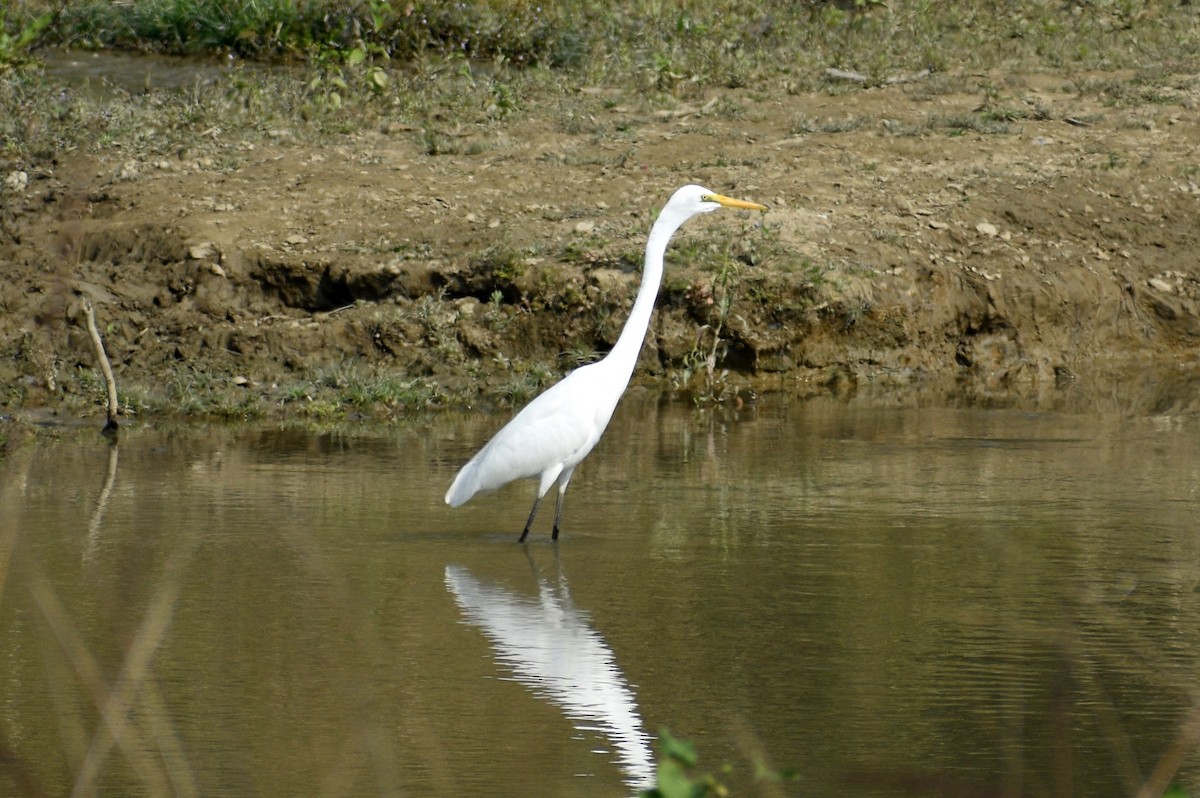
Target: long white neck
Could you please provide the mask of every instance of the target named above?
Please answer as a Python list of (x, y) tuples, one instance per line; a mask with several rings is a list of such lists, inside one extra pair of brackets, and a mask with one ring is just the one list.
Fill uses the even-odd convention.
[(670, 214), (663, 212), (653, 226), (647, 242), (644, 269), (638, 293), (627, 321), (615, 345), (605, 360), (613, 363), (615, 368), (620, 364), (623, 379), (627, 382), (634, 368), (648, 328), (662, 279), (664, 255), (671, 238), (687, 217), (680, 218), (678, 214)]

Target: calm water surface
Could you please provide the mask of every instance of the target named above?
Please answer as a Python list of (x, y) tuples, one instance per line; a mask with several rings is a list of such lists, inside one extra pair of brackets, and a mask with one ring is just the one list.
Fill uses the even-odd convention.
[[(655, 740), (662, 726), (696, 744), (704, 769), (734, 768), (724, 779), (742, 795), (1131, 795), (1169, 748), (1200, 694), (1200, 421), (1188, 415), (1121, 416), (885, 407), (850, 400), (766, 401), (757, 408), (713, 413), (633, 395), (622, 405), (604, 441), (575, 475), (558, 546), (548, 544), (549, 510), (525, 547), (515, 543), (533, 494), (527, 482), (450, 510), (440, 500), (456, 469), (504, 419), (443, 416), (418, 427), (319, 432), (238, 428), (129, 429), (115, 448), (89, 432), (19, 448), (0, 464), (0, 795), (257, 795), (622, 796), (644, 787), (654, 774)], [(795, 770), (799, 780), (777, 787), (752, 783), (757, 763)], [(1197, 790), (1200, 761), (1185, 758), (1177, 781)]]

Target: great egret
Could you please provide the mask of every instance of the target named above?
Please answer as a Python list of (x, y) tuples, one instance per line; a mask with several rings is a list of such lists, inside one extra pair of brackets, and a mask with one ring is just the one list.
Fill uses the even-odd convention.
[(765, 211), (767, 206), (724, 196), (697, 185), (687, 185), (675, 191), (649, 232), (641, 284), (628, 319), (613, 349), (601, 360), (578, 368), (529, 403), (459, 471), (444, 499), (452, 508), (462, 505), (478, 492), (494, 490), (514, 480), (539, 476), (539, 487), (527, 521), (518, 542), (525, 542), (543, 496), (557, 482), (558, 492), (552, 538), (558, 539), (565, 493), (575, 468), (599, 441), (632, 375), (652, 314), (662, 275), (664, 253), (673, 234), (691, 217), (725, 207)]

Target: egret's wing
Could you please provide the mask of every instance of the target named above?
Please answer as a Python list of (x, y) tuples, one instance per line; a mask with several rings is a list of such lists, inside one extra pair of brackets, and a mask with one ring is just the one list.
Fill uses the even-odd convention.
[(460, 471), (446, 496), (447, 503), (457, 507), (477, 492), (493, 490), (511, 481), (536, 476), (565, 463), (577, 463), (597, 442), (612, 412), (613, 402), (585, 367), (574, 372), (536, 398), (496, 434)]
[(513, 480), (539, 475), (547, 469), (566, 460), (584, 446), (590, 436), (590, 425), (579, 405), (555, 390), (566, 383), (560, 383), (536, 399), (499, 431), (477, 456), (482, 473), (487, 472), (491, 478), (483, 481), (488, 483), (482, 490), (492, 489)]

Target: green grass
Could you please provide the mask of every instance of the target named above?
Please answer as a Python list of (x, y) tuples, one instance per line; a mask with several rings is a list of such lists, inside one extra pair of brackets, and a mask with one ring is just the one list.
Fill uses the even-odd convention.
[[(422, 377), (402, 377), (381, 368), (353, 363), (321, 371), (312, 376), (281, 384), (261, 385), (249, 380), (227, 380), (181, 367), (151, 386), (118, 380), (122, 416), (127, 418), (142, 415), (163, 417), (172, 416), (221, 421), (246, 421), (282, 416), (289, 416), (321, 421), (342, 421), (352, 418), (383, 420), (401, 418), (447, 404), (451, 400), (434, 380)], [(80, 369), (79, 396), (68, 402), (69, 409), (80, 414), (94, 414), (103, 403), (104, 384), (92, 369)]]
[(447, 398), (435, 381), (421, 377), (403, 378), (383, 368), (376, 368), (361, 364), (351, 363), (319, 372), (313, 379), (282, 386), (268, 393), (268, 399), (277, 407), (299, 407), (302, 415), (318, 420), (338, 420), (353, 416), (377, 418), (394, 418), (446, 404)]
[[(913, 91), (927, 91), (988, 70), (1057, 71), (1076, 77), (1079, 92), (1101, 92), (1114, 103), (1164, 105), (1183, 102), (1195, 83), (1176, 76), (1195, 73), (1188, 55), (1200, 51), (1200, 5), (1172, 4), (1133, 14), (1131, 2), (1083, 3), (1075, 10), (1038, 0), (864, 3), (850, 12), (831, 2), (778, 0), (663, 3), (646, 0), (597, 7), (582, 0), (435, 2), (402, 3), (379, 0), (184, 0), (17, 0), (0, 13), (0, 154), (43, 159), (68, 149), (130, 142), (139, 150), (164, 153), (206, 146), (199, 133), (215, 129), (251, 140), (282, 128), (335, 136), (371, 127), (408, 126), (427, 154), (479, 152), (487, 147), (489, 127), (534, 107), (558, 106), (565, 124), (579, 124), (605, 103), (626, 102), (651, 111), (699, 100), (708, 87), (744, 87), (755, 97), (811, 91), (863, 91), (862, 85), (822, 81), (826, 67), (855, 70), (880, 83), (891, 76), (931, 68), (932, 76)], [(48, 90), (36, 71), (37, 48), (47, 45), (232, 55), (269, 61), (290, 58), (287, 69), (239, 68), (220, 84), (123, 99), (119, 90), (107, 101)], [(1020, 111), (997, 105), (974, 117), (932, 120), (950, 130), (1001, 133)], [(849, 132), (871, 121), (795, 118), (795, 134)], [(1136, 70), (1136, 81), (1115, 82), (1087, 75), (1116, 68)], [(581, 97), (580, 87), (613, 86), (622, 100)], [(747, 110), (727, 99), (716, 111), (733, 118)], [(597, 128), (597, 137), (619, 138), (629, 131)]]
[(43, 39), (54, 19), (54, 14), (44, 13), (37, 15), (26, 15), (14, 14), (10, 20), (8, 9), (0, 9), (0, 71), (21, 66), (29, 61), (32, 49)]
[(357, 48), (372, 56), (408, 59), (427, 51), (456, 52), (475, 59), (502, 56), (517, 63), (561, 65), (579, 57), (574, 24), (565, 16), (568, 8), (577, 15), (581, 8), (559, 3), (538, 4), (488, 0), (465, 3), (316, 0), (144, 0), (118, 4), (105, 0), (68, 0), (64, 2), (18, 2), (12, 26), (28, 26), (28, 19), (57, 11), (54, 29), (46, 38), (52, 43), (77, 47), (113, 47), (176, 53), (228, 52), (251, 57), (311, 56), (327, 48), (349, 52)]
[[(136, 0), (116, 5), (108, 0), (17, 0), (2, 22), (9, 38), (31, 31), (34, 41), (85, 47), (119, 47), (177, 53), (226, 52), (255, 57), (315, 56), (323, 51), (360, 52), (367, 58), (410, 62), (432, 53), (577, 72), (594, 84), (608, 77), (635, 78), (640, 87), (680, 95), (692, 84), (740, 87), (761, 82), (763, 76), (793, 74), (830, 65), (881, 78), (906, 70), (970, 71), (1017, 62), (1084, 69), (1141, 68), (1149, 62), (1171, 62), (1194, 50), (1199, 39), (1194, 4), (1147, 4), (1130, 0), (1067, 5), (1031, 0), (939, 2), (935, 0), (896, 0), (887, 4), (866, 1), (847, 11), (844, 3), (784, 0), (661, 3), (653, 0), (598, 5), (577, 0), (437, 2), (394, 2), (387, 0)], [(51, 28), (34, 30), (48, 14), (55, 20)]]

